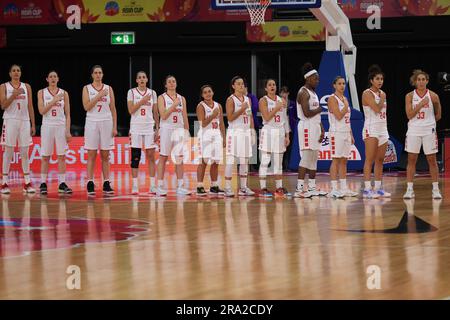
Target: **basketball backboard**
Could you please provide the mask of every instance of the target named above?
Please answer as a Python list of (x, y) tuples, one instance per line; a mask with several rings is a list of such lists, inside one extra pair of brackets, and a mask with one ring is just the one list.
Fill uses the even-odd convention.
[[(293, 9), (306, 8), (317, 8), (321, 6), (321, 0), (271, 0), (270, 7), (275, 8), (289, 8)], [(245, 0), (212, 0), (212, 8), (218, 10), (241, 9), (245, 9), (246, 5)]]

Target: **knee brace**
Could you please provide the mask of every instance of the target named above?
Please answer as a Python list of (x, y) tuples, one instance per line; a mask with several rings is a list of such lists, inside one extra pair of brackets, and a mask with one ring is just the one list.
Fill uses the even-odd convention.
[(139, 168), (139, 165), (141, 157), (141, 149), (139, 148), (131, 148), (131, 168)]

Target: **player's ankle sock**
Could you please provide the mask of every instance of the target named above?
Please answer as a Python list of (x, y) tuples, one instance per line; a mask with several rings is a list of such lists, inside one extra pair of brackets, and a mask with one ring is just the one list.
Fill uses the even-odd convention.
[(407, 182), (407, 189), (409, 190), (413, 190), (413, 182)]
[(332, 180), (331, 183), (332, 191), (337, 191), (338, 187), (338, 185), (337, 180)]
[(65, 174), (58, 174), (58, 178), (59, 184), (64, 183), (65, 181)]
[(304, 184), (304, 180), (302, 179), (298, 179), (297, 184), (297, 190), (303, 190)]
[(150, 187), (154, 186), (155, 184), (155, 177), (150, 177)]
[(340, 186), (341, 190), (347, 190), (347, 188), (346, 179), (340, 179)]
[(315, 179), (310, 179), (309, 178), (308, 183), (309, 188), (315, 188), (316, 186), (316, 184)]
[(48, 174), (41, 174), (41, 183), (46, 183), (47, 182), (47, 178)]
[(197, 184), (197, 188), (199, 188), (203, 187), (203, 182), (198, 182)]
[(439, 183), (438, 182), (434, 182), (432, 183), (433, 189), (434, 190), (439, 190)]
[(240, 187), (242, 188), (246, 188), (247, 186), (247, 177), (241, 177), (240, 180)]
[(31, 182), (29, 174), (24, 174), (24, 176), (25, 184), (29, 184)]
[(183, 182), (183, 179), (178, 179), (177, 182), (178, 188), (182, 188), (183, 184), (184, 180)]
[(231, 183), (232, 180), (230, 180), (226, 179), (225, 182), (225, 186), (227, 189), (231, 189), (232, 188)]
[(265, 189), (266, 187), (266, 180), (264, 179), (260, 179), (260, 185), (261, 189)]
[(371, 185), (371, 181), (364, 181), (365, 190), (371, 190), (372, 186)]
[(280, 179), (278, 180), (276, 180), (276, 189), (282, 188), (283, 187), (282, 180)]
[(375, 181), (375, 185), (374, 183), (375, 190), (377, 190), (381, 189), (381, 185), (382, 185), (381, 181)]
[(212, 181), (211, 183), (211, 187), (217, 187), (218, 186), (218, 182), (216, 181)]

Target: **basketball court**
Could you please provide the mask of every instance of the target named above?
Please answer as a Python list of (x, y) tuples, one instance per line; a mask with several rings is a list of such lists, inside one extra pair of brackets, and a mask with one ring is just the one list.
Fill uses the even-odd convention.
[[(69, 147), (72, 156), (68, 156), (66, 182), (74, 190), (72, 195), (59, 194), (56, 158), (52, 158), (48, 179), (48, 195), (22, 193), (23, 178), (18, 153), (14, 157), (10, 177), (11, 194), (1, 194), (0, 235), (0, 299), (70, 299), (221, 300), (450, 299), (450, 139), (443, 132), (449, 128), (448, 104), (450, 92), (440, 93), (443, 115), (439, 128), (439, 184), (443, 199), (432, 199), (430, 174), (422, 157), (414, 181), (415, 199), (403, 200), (406, 184), (404, 137), (407, 119), (403, 114), (404, 91), (388, 92), (396, 102), (390, 112), (395, 121), (388, 122), (389, 130), (393, 129), (383, 175), (383, 187), (392, 194), (390, 198), (366, 199), (362, 197), (364, 145), (360, 137), (355, 142), (347, 180), (349, 188), (360, 193), (358, 197), (338, 199), (326, 197), (299, 198), (287, 197), (264, 197), (182, 196), (175, 194), (177, 180), (173, 166), (169, 163), (166, 177), (167, 197), (148, 194), (149, 184), (146, 161), (141, 160), (138, 195), (131, 194), (130, 153), (126, 135), (117, 139), (111, 160), (111, 183), (115, 195), (104, 195), (99, 188), (93, 197), (86, 194), (87, 178), (82, 148), (82, 136), (76, 137)], [(351, 5), (352, 1), (277, 0), (256, 2), (258, 7), (267, 6), (267, 11), (256, 13), (251, 27), (245, 0), (214, 0), (208, 10), (218, 15), (228, 14), (221, 23), (222, 30), (231, 16), (246, 14), (246, 22), (240, 25), (230, 22), (231, 28), (261, 28), (264, 18), (268, 25), (280, 23), (272, 18), (294, 12), (311, 15), (310, 19), (320, 22), (327, 30), (317, 44), (315, 62), (324, 86), (317, 89), (320, 97), (331, 94), (330, 83), (339, 72), (343, 72), (348, 84), (346, 94), (356, 115), (352, 123), (355, 137), (360, 135), (364, 119), (360, 98), (366, 84), (366, 69), (357, 69), (358, 64), (387, 63), (390, 52), (380, 53), (380, 61), (373, 61), (363, 53), (361, 59), (354, 41), (350, 22), (342, 8)], [(249, 90), (260, 98), (261, 84), (266, 77), (274, 77), (281, 87), (293, 73), (298, 73), (299, 62), (286, 51), (301, 52), (297, 43), (283, 51), (281, 42), (264, 51), (264, 43), (247, 42), (248, 56), (235, 64), (245, 65)], [(186, 51), (193, 50), (194, 54), (178, 57), (175, 51), (167, 51), (167, 57), (186, 67), (196, 88), (209, 80), (199, 78), (214, 69), (201, 65), (202, 55), (194, 50), (201, 40), (191, 41), (187, 35), (176, 45)], [(163, 82), (155, 73), (164, 70), (162, 49), (149, 59), (142, 51), (130, 55), (130, 64), (118, 68), (110, 78), (131, 78), (141, 66), (148, 67), (151, 83)], [(330, 192), (328, 145), (324, 144), (318, 166), (317, 187)], [(297, 183), (296, 167), (301, 155), (291, 156), (287, 161), (283, 176), (283, 186), (293, 193)], [(26, 47), (20, 47), (14, 37), (24, 33), (24, 27), (10, 30), (12, 47), (2, 56), (9, 62), (13, 54), (24, 60)], [(194, 160), (185, 167), (185, 185), (194, 192), (197, 182), (195, 149), (191, 148)], [(31, 164), (31, 179), (35, 187), (40, 187), (39, 147), (29, 148), (34, 160)], [(130, 123), (125, 103), (125, 89), (116, 87), (119, 117), (128, 118), (120, 123)], [(76, 99), (81, 99), (81, 80), (78, 92), (73, 92), (72, 117), (85, 112)], [(250, 189), (260, 190), (258, 171), (253, 169), (248, 179)], [(218, 101), (224, 105), (229, 77), (217, 91)], [(224, 165), (219, 166), (219, 186), (224, 184)], [(300, 84), (290, 87), (291, 99), (295, 100)], [(195, 108), (190, 102), (189, 121), (195, 122)], [(240, 181), (235, 170), (232, 182), (235, 191)], [(205, 190), (210, 188), (209, 165), (205, 179)], [(292, 153), (298, 154), (298, 140), (293, 139)], [(100, 165), (97, 161), (96, 184), (100, 185)], [(210, 53), (214, 56), (227, 55), (212, 47)], [(274, 190), (275, 180), (269, 175), (267, 185)], [(44, 85), (42, 81), (33, 85), (33, 94)], [(126, 50), (117, 46), (117, 55), (127, 56)], [(327, 118), (327, 110), (322, 102), (322, 121)], [(103, 29), (119, 31), (118, 23), (109, 29), (106, 22)], [(228, 54), (239, 56), (238, 44)], [(442, 70), (450, 69), (450, 62), (442, 61)], [(408, 18), (394, 17), (386, 25)], [(450, 48), (448, 40), (439, 44), (446, 50)], [(41, 145), (40, 137), (34, 137), (34, 146)], [(428, 64), (417, 58), (417, 68)], [(122, 30), (131, 30), (134, 24), (128, 23)], [(193, 76), (190, 68), (199, 69), (199, 74)], [(55, 46), (54, 50), (65, 52), (65, 47)], [(77, 82), (80, 77), (75, 76), (67, 84)], [(31, 52), (42, 50), (30, 44)], [(438, 84), (433, 82), (432, 90), (438, 91)], [(397, 60), (402, 57), (392, 49)], [(289, 63), (297, 69), (290, 72)], [(390, 78), (389, 87), (397, 80)]]

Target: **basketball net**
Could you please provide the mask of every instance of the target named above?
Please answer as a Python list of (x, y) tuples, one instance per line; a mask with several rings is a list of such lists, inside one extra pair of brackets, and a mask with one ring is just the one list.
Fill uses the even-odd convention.
[(265, 19), (264, 21), (266, 9), (268, 8), (271, 3), (271, 0), (245, 0), (246, 6), (250, 16), (251, 21), (251, 25), (254, 26), (265, 24)]

